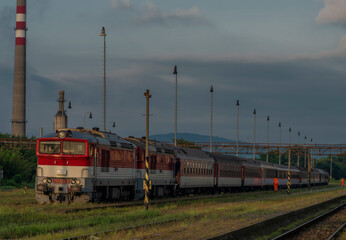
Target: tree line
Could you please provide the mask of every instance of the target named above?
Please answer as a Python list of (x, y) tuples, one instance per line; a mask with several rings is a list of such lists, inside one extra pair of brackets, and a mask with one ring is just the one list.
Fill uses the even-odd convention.
[[(25, 149), (7, 149), (4, 147), (0, 147), (0, 170), (3, 170), (3, 178), (1, 182), (1, 186), (9, 186), (20, 187), (25, 185), (34, 186), (36, 171), (37, 161), (36, 154), (35, 150)], [(4, 138), (19, 139), (19, 137), (14, 137), (8, 134), (0, 134), (0, 138)], [(25, 137), (21, 137), (22, 140), (29, 139)]]

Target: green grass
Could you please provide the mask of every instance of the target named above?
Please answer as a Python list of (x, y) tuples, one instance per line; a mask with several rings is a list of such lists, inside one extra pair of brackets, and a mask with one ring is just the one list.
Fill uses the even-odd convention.
[[(34, 190), (17, 189), (10, 191), (0, 191), (0, 239), (17, 238), (54, 239), (74, 236), (89, 233), (93, 233), (108, 230), (119, 230), (116, 234), (102, 235), (106, 238), (139, 238), (144, 236), (155, 239), (165, 238), (174, 232), (178, 239), (189, 238), (189, 229), (202, 232), (206, 227), (222, 225), (228, 226), (228, 230), (263, 220), (277, 214), (304, 207), (338, 196), (344, 195), (346, 191), (336, 190), (330, 190), (328, 186), (325, 192), (318, 192), (315, 188), (311, 193), (305, 189), (294, 189), (290, 195), (283, 190), (277, 193), (273, 192), (254, 192), (242, 194), (226, 194), (224, 197), (191, 201), (180, 201), (172, 203), (151, 205), (148, 212), (142, 207), (111, 208), (65, 213), (66, 210), (82, 207), (89, 207), (93, 205), (106, 205), (104, 204), (49, 204), (41, 205), (35, 202)], [(174, 223), (153, 226), (149, 228), (141, 227), (128, 231), (121, 231), (122, 228), (142, 225), (150, 223), (166, 221), (176, 219)], [(204, 231), (208, 236), (219, 234), (223, 229)]]

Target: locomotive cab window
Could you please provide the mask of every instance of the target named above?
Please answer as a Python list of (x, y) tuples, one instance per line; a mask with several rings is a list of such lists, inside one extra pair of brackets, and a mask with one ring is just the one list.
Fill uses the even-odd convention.
[(39, 153), (50, 154), (60, 154), (61, 145), (59, 141), (41, 141), (39, 145)]
[(85, 143), (83, 142), (65, 141), (63, 143), (63, 153), (66, 154), (80, 155), (84, 155), (85, 153)]

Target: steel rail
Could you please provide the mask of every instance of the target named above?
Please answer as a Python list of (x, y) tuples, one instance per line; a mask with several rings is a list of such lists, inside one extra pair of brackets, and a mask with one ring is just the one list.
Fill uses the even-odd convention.
[[(232, 231), (216, 236), (208, 238), (206, 239), (211, 240), (238, 239), (239, 240), (246, 239), (246, 240), (259, 238), (267, 235), (271, 233), (275, 227), (275, 230), (288, 225), (299, 220), (311, 212), (318, 211), (323, 208), (331, 204), (336, 204), (342, 202), (344, 206), (345, 204), (346, 195), (344, 195), (339, 197), (302, 209), (297, 210), (269, 219), (263, 221), (243, 228)], [(278, 240), (281, 235), (273, 239)]]
[(327, 217), (339, 211), (345, 206), (346, 206), (346, 202), (345, 202), (333, 209), (314, 218), (313, 219), (298, 226), (272, 239), (273, 240), (283, 240), (293, 236), (301, 232), (307, 228), (323, 220)]
[(346, 221), (342, 226), (333, 233), (327, 240), (333, 240), (338, 238), (336, 237), (338, 237), (340, 233), (342, 233), (343, 230), (346, 226)]
[[(152, 200), (150, 205), (154, 205), (166, 203), (172, 203), (180, 201), (192, 201), (208, 199), (219, 198), (228, 198), (235, 197), (250, 193), (262, 194), (264, 195), (268, 193), (268, 191), (273, 191), (269, 189), (257, 192), (245, 192), (231, 193), (212, 195), (193, 196), (185, 197), (181, 197), (159, 200)], [(143, 206), (143, 202), (139, 201), (133, 202), (114, 203), (111, 203), (107, 205), (81, 208), (77, 208), (71, 209), (64, 211), (64, 213), (69, 213), (83, 211), (89, 211), (98, 209), (113, 208), (120, 208), (138, 206)], [(312, 192), (322, 192), (332, 190), (339, 189), (339, 187), (327, 188), (324, 186), (316, 186), (316, 187), (311, 188), (315, 190)], [(294, 195), (307, 194), (311, 192), (306, 187), (306, 191), (293, 193), (291, 194)], [(261, 199), (269, 199), (273, 197), (271, 196)], [(245, 200), (248, 201), (254, 201), (252, 200)], [(294, 188), (297, 189), (299, 188)]]

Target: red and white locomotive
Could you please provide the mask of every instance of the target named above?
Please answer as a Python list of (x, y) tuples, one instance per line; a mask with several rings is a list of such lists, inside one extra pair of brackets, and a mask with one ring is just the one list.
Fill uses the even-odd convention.
[[(122, 138), (113, 133), (101, 132), (96, 128), (92, 129), (63, 129), (37, 140), (36, 150), (38, 159), (36, 182), (36, 198), (38, 202), (72, 202), (107, 201), (125, 199), (143, 199), (143, 180), (145, 173), (145, 140), (132, 137)], [(273, 178), (278, 177), (281, 188), (287, 185), (287, 166), (280, 165), (227, 155), (209, 153), (201, 150), (174, 146), (150, 140), (149, 153), (149, 168), (151, 187), (150, 193), (152, 197), (173, 196), (177, 194), (224, 191), (229, 191), (236, 189), (245, 189), (273, 187)], [(307, 169), (303, 168), (291, 167), (291, 178), (292, 186), (298, 187), (307, 185)], [(329, 183), (329, 174), (319, 169), (312, 169), (310, 182), (314, 185)]]

